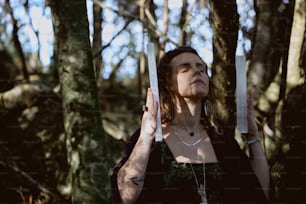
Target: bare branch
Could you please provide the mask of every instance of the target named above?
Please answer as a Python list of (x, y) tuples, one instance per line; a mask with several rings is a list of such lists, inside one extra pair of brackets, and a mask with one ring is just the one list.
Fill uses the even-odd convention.
[(10, 4), (10, 1), (8, 0), (6, 0), (6, 6), (9, 13), (11, 17), (11, 19), (13, 26), (13, 33), (12, 31), (13, 40), (16, 50), (20, 58), (22, 66), (22, 70), (24, 79), (27, 81), (29, 80), (29, 74), (28, 74), (26, 62), (24, 54), (22, 50), (22, 48), (21, 44), (19, 40), (18, 33), (19, 29), (17, 23), (17, 21), (14, 16), (13, 10)]
[(48, 195), (57, 200), (60, 200), (60, 197), (56, 194), (52, 192), (37, 181), (25, 172), (20, 169), (16, 166), (9, 165), (2, 161), (0, 161), (0, 165), (7, 169), (11, 171), (15, 174), (22, 177), (24, 179), (30, 184), (32, 185), (42, 192)]

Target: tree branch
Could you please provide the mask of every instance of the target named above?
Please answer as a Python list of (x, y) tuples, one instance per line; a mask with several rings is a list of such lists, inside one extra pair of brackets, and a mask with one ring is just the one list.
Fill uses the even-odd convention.
[(52, 192), (37, 181), (25, 172), (20, 169), (16, 166), (9, 165), (2, 161), (0, 161), (0, 166), (1, 166), (7, 169), (17, 175), (22, 177), (25, 181), (39, 190), (44, 193), (48, 195), (57, 200), (60, 200), (60, 197), (56, 194)]

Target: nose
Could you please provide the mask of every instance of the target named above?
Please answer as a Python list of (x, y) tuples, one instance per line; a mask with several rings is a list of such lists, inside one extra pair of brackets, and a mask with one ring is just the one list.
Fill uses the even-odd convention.
[(198, 64), (194, 63), (193, 62), (192, 67), (196, 74), (200, 74), (202, 70), (201, 66), (198, 66)]

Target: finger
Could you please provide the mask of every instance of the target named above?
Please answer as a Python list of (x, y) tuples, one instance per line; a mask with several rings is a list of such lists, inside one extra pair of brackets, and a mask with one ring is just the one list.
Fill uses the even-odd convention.
[(150, 88), (148, 88), (147, 91), (146, 100), (145, 105), (142, 106), (142, 108), (143, 112), (147, 112), (152, 109), (151, 105), (152, 97), (152, 92)]
[(156, 101), (154, 100), (154, 96), (152, 91), (149, 87), (148, 90), (147, 97), (147, 101), (146, 103), (148, 108), (148, 112), (153, 116), (156, 116), (157, 115), (158, 105)]
[(159, 105), (157, 101), (154, 101), (153, 104), (153, 112), (152, 113), (155, 117), (157, 115), (158, 109), (158, 105)]
[(152, 88), (148, 88), (147, 93), (146, 106), (149, 106), (147, 107), (152, 108), (153, 106), (154, 97), (151, 89)]
[(253, 101), (254, 97), (253, 96), (253, 92), (249, 91), (248, 94), (248, 108), (251, 112), (253, 109)]
[(157, 115), (158, 107), (159, 104), (158, 103), (154, 98), (153, 92), (151, 90), (150, 88), (150, 90), (152, 98), (151, 96), (152, 101), (151, 99), (151, 103), (152, 107), (151, 105), (152, 109), (151, 113), (154, 117), (155, 116)]

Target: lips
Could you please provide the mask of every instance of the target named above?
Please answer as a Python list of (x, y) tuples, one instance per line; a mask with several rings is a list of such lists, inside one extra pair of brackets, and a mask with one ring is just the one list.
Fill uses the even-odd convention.
[(205, 84), (203, 80), (201, 79), (197, 79), (193, 81), (192, 84), (196, 83), (200, 83)]

